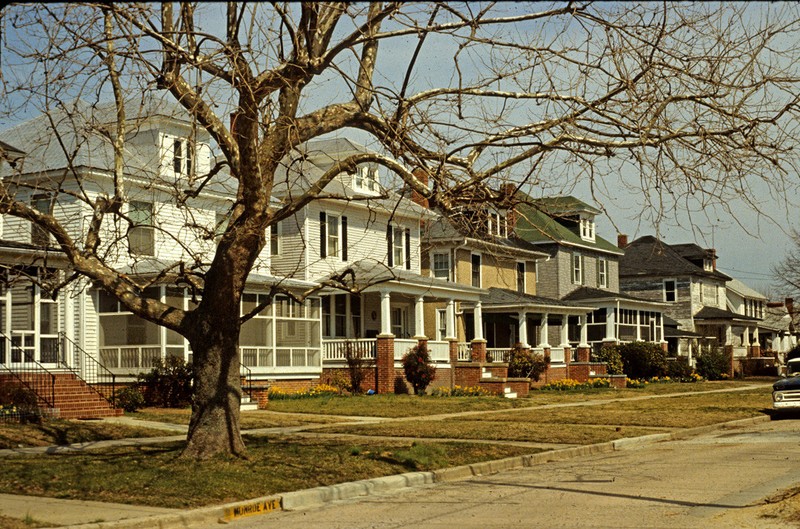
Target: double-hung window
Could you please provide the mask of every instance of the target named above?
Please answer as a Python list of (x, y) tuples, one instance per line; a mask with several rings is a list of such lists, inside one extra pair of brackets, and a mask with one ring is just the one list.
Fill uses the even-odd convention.
[(471, 282), (472, 286), (477, 287), (481, 287), (481, 254), (471, 254)]
[(526, 267), (525, 262), (516, 262), (516, 273), (517, 291), (521, 293), (525, 293), (525, 279)]
[(676, 280), (672, 279), (667, 279), (663, 281), (664, 302), (673, 302), (677, 301), (677, 295)]
[(282, 224), (280, 221), (270, 226), (270, 252), (271, 256), (276, 256), (280, 255), (281, 251), (281, 244)]
[[(49, 232), (38, 224), (32, 223), (31, 226), (31, 242), (33, 245), (44, 246), (48, 246), (51, 240)], [(41, 213), (48, 214), (52, 214), (53, 200), (47, 195), (35, 195), (32, 199), (32, 208)]]
[(409, 229), (389, 223), (387, 230), (388, 256), (388, 266), (409, 269), (411, 269), (411, 233)]
[(572, 280), (573, 284), (579, 285), (583, 284), (583, 256), (578, 253), (573, 253), (571, 258), (572, 264)]
[(447, 281), (451, 281), (451, 275), (450, 256), (449, 252), (438, 252), (432, 254), (433, 270), (433, 274), (435, 278), (442, 279)]
[(346, 216), (340, 216), (329, 214), (324, 212), (320, 212), (320, 254), (322, 258), (341, 256), (342, 261), (348, 261), (347, 230), (348, 225)]
[(598, 258), (597, 263), (597, 279), (598, 287), (603, 288), (608, 288), (608, 260), (604, 258)]
[(173, 142), (173, 169), (176, 174), (192, 175), (193, 165), (193, 146), (186, 139), (176, 138)]
[(129, 249), (132, 254), (146, 256), (153, 256), (155, 252), (153, 207), (151, 202), (131, 201), (129, 205), (129, 211), (128, 215), (131, 223), (128, 233)]

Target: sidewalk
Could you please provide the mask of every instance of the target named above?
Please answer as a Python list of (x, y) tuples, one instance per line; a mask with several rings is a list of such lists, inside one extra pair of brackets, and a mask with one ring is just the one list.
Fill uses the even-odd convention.
[[(230, 504), (190, 510), (161, 508), (89, 501), (0, 494), (0, 515), (20, 519), (32, 519), (39, 523), (97, 529), (203, 527), (255, 513), (261, 513), (272, 510), (304, 508), (335, 500), (390, 492), (409, 487), (416, 487), (439, 482), (460, 480), (525, 466), (606, 452), (695, 435), (730, 425), (751, 424), (769, 420), (768, 416), (759, 417), (665, 434), (659, 434), (585, 446), (555, 445), (547, 446), (549, 450), (532, 456), (524, 456), (429, 472), (417, 472), (292, 492)], [(0, 458), (18, 454), (75, 452), (115, 446), (155, 444), (185, 439), (185, 434), (152, 438), (136, 438), (61, 446), (39, 447), (0, 450)], [(139, 420), (124, 416), (106, 419), (110, 422), (140, 425), (172, 432), (186, 432), (186, 426)], [(328, 424), (267, 428), (249, 431), (255, 433), (318, 435), (312, 430), (332, 425)], [(507, 413), (512, 409), (460, 412), (426, 417), (438, 419), (478, 414)], [(607, 404), (619, 399), (605, 399), (596, 401), (541, 406), (536, 409)], [(419, 418), (360, 418), (363, 422), (398, 421), (418, 419)], [(627, 401), (674, 396), (665, 394), (626, 398), (621, 400)], [(714, 391), (737, 391), (756, 387)], [(533, 446), (533, 443), (515, 443)]]

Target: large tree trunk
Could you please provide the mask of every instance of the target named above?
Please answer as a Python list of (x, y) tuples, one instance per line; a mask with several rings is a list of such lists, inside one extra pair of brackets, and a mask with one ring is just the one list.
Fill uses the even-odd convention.
[(196, 459), (206, 459), (221, 454), (246, 457), (245, 446), (240, 433), (240, 419), (241, 385), (238, 349), (239, 328), (237, 311), (235, 318), (219, 317), (213, 318), (213, 325), (203, 325), (206, 332), (200, 332), (198, 337), (190, 340), (193, 352), (193, 361), (195, 376), (194, 399), (186, 446), (181, 457)]

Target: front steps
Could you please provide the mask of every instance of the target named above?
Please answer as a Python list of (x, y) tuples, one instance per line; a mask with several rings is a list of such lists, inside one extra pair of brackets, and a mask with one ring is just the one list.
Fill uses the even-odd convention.
[[(123, 415), (123, 410), (115, 408), (105, 399), (75, 375), (71, 373), (56, 373), (54, 381), (48, 373), (20, 373), (19, 376), (34, 388), (46, 388), (40, 391), (47, 399), (51, 398), (50, 388), (53, 387), (54, 401), (51, 406), (40, 397), (39, 405), (52, 416), (65, 419), (92, 419), (117, 416)], [(0, 384), (11, 384), (20, 385), (20, 381), (10, 374), (0, 374)]]
[(503, 377), (495, 377), (490, 368), (485, 367), (481, 367), (481, 373), (478, 385), (490, 391), (506, 398), (514, 399), (518, 397), (520, 392), (526, 397), (529, 387), (529, 379), (511, 379)]
[(249, 396), (243, 395), (241, 399), (240, 407), (240, 411), (253, 411), (258, 410), (258, 402), (252, 401)]

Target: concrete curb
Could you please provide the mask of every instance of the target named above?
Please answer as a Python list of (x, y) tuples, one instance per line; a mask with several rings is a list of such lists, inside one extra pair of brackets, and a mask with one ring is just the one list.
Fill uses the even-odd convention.
[(273, 510), (298, 510), (312, 508), (334, 501), (396, 492), (406, 488), (412, 488), (439, 483), (453, 482), (546, 463), (639, 447), (658, 442), (684, 439), (718, 430), (730, 429), (770, 421), (769, 415), (703, 426), (675, 432), (620, 439), (614, 441), (549, 451), (442, 469), (429, 472), (413, 472), (290, 492), (221, 505), (196, 509), (179, 514), (160, 515), (109, 522), (103, 522), (69, 526), (75, 529), (183, 529), (201, 524), (208, 525), (230, 520), (230, 513), (237, 508), (245, 509), (270, 502), (280, 503), (280, 508), (252, 512), (253, 515), (265, 514)]

